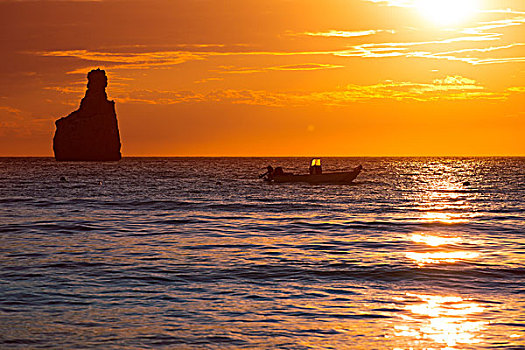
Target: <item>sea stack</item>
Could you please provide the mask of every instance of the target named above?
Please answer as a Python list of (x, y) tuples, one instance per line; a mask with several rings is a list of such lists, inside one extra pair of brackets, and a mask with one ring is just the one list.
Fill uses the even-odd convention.
[(56, 130), (53, 141), (54, 154), (57, 161), (117, 161), (121, 159), (120, 149), (121, 145), (114, 101), (109, 101), (106, 94), (107, 78), (104, 70), (96, 69), (88, 73), (88, 79), (87, 90), (78, 110), (65, 117), (59, 119), (55, 122)]

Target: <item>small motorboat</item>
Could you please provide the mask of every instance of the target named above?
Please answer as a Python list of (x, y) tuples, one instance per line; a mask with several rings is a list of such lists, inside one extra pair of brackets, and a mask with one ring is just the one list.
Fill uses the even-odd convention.
[(321, 168), (320, 159), (313, 159), (310, 168), (310, 174), (293, 174), (284, 172), (281, 167), (274, 168), (268, 165), (266, 174), (260, 175), (260, 178), (264, 178), (265, 181), (273, 183), (299, 183), (322, 184), (347, 184), (352, 183), (354, 179), (358, 176), (362, 169), (361, 164), (350, 171), (323, 173)]

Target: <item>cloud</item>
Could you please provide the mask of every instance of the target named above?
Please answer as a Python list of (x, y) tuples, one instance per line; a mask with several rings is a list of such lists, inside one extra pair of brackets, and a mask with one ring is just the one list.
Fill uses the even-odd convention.
[(9, 113), (10, 114), (15, 115), (19, 115), (23, 112), (22, 111), (16, 108), (8, 106), (0, 106), (0, 111)]
[[(381, 43), (369, 43), (351, 46), (347, 52), (341, 52), (335, 55), (352, 57), (375, 58), (398, 57), (456, 61), (473, 65), (519, 63), (525, 62), (525, 57), (522, 52), (516, 52), (503, 56), (503, 50), (524, 46), (522, 33), (515, 35), (502, 29), (516, 28), (525, 24), (525, 12), (509, 8), (497, 9), (479, 10), (478, 13), (494, 19), (480, 22), (473, 26), (465, 28), (440, 30), (444, 34), (451, 34), (451, 38), (436, 40)], [(363, 0), (383, 6), (392, 6), (406, 8), (413, 8), (418, 6), (417, 0)], [(475, 48), (474, 46), (451, 49), (450, 44), (462, 44), (467, 45), (476, 43)], [(489, 57), (483, 54), (489, 52), (496, 52), (500, 55)], [(497, 40), (499, 45), (486, 45)], [(518, 1), (514, 4), (518, 7)], [(401, 33), (397, 29), (395, 33)]]
[(69, 94), (73, 93), (76, 94), (83, 94), (86, 90), (85, 84), (79, 85), (81, 84), (73, 84), (75, 85), (64, 86), (66, 87), (56, 86), (48, 87), (44, 87), (45, 90), (52, 90), (60, 93)]
[[(62, 51), (42, 51), (35, 54), (46, 57), (70, 57), (92, 62), (96, 62), (101, 65), (106, 64), (111, 65), (112, 69), (140, 69), (171, 66), (191, 61), (205, 59), (210, 53), (203, 53), (187, 51), (161, 51), (138, 53), (122, 53), (80, 50), (66, 50)], [(76, 70), (69, 73), (80, 73)], [(86, 70), (82, 68), (82, 73)]]
[(197, 84), (206, 83), (212, 81), (223, 81), (224, 79), (225, 78), (212, 77), (208, 77), (210, 78), (206, 78), (199, 80), (193, 82)]
[[(525, 45), (524, 43), (515, 43), (504, 45), (443, 51), (438, 48), (452, 43), (490, 41), (498, 40), (500, 35), (495, 33), (481, 35), (465, 36), (432, 41), (404, 42), (369, 43), (354, 45), (347, 49), (339, 50), (313, 51), (245, 51), (227, 52), (205, 51), (201, 52), (183, 51), (161, 51), (134, 53), (122, 53), (80, 50), (73, 50), (38, 52), (35, 54), (47, 57), (67, 57), (76, 58), (90, 63), (68, 73), (75, 74), (84, 74), (86, 69), (93, 68), (93, 64), (99, 67), (115, 70), (127, 70), (167, 68), (192, 61), (201, 61), (214, 57), (239, 56), (332, 56), (340, 57), (375, 58), (401, 57), (459, 61), (474, 65), (521, 62), (525, 61), (525, 57), (520, 56), (500, 57), (474, 57), (472, 53), (485, 53), (506, 50)], [(305, 64), (285, 65), (269, 67), (250, 67), (220, 70), (221, 73), (238, 74), (258, 73), (267, 71), (314, 70), (340, 68), (344, 66), (326, 63), (307, 63)]]
[[(524, 46), (525, 44), (520, 43), (518, 44), (513, 44), (504, 46), (484, 48), (485, 49), (467, 49), (444, 52), (433, 53), (423, 52), (415, 53), (412, 57), (430, 58), (437, 59), (454, 61), (458, 61), (474, 65), (500, 64), (505, 63), (518, 63), (525, 62), (525, 56), (509, 57), (489, 57), (485, 58), (477, 57), (472, 57), (472, 55), (466, 53), (473, 52), (488, 52), (513, 48), (513, 47)], [(462, 56), (457, 54), (459, 53), (465, 54)]]
[[(176, 65), (197, 61), (208, 61), (213, 58), (236, 57), (256, 57), (269, 56), (280, 57), (307, 56), (316, 57), (329, 56), (368, 59), (381, 58), (398, 58), (455, 61), (473, 65), (525, 63), (525, 55), (517, 49), (525, 45), (523, 42), (516, 42), (517, 38), (522, 40), (521, 35), (513, 36), (502, 30), (506, 28), (517, 28), (525, 24), (525, 13), (512, 10), (492, 10), (487, 12), (496, 16), (504, 16), (491, 21), (485, 21), (471, 27), (434, 32), (430, 35), (441, 35), (439, 39), (414, 41), (404, 40), (384, 42), (373, 42), (372, 37), (379, 33), (391, 33), (394, 38), (427, 33), (414, 29), (390, 30), (374, 29), (351, 31), (346, 30), (310, 31), (298, 34), (305, 37), (338, 38), (345, 40), (360, 37), (370, 38), (369, 42), (331, 50), (277, 51), (252, 50), (249, 46), (238, 44), (233, 45), (215, 44), (178, 44), (164, 50), (159, 47), (147, 52), (148, 45), (134, 45), (120, 48), (115, 47), (104, 50), (58, 50), (33, 52), (33, 54), (46, 57), (67, 57), (79, 59), (87, 63), (68, 73), (83, 73), (94, 66), (116, 70), (168, 69)], [(227, 69), (209, 69), (222, 74), (248, 74), (275, 71), (307, 71), (340, 68), (344, 66), (324, 62), (322, 63), (303, 63), (280, 65), (269, 67), (251, 66)], [(412, 6), (414, 1), (364, 0), (390, 6)]]
[(351, 84), (340, 90), (313, 92), (282, 92), (278, 93), (264, 91), (242, 90), (229, 90), (217, 91), (205, 96), (206, 99), (218, 102), (228, 102), (240, 104), (262, 105), (275, 107), (288, 106), (305, 106), (315, 104), (342, 106), (352, 103), (376, 100), (412, 101), (427, 102), (442, 100), (505, 99), (508, 94), (485, 91), (485, 88), (477, 84), (474, 80), (459, 76), (448, 76), (441, 79), (437, 79), (430, 83), (401, 82), (387, 81), (371, 85), (361, 85)]
[(448, 76), (441, 79), (436, 79), (431, 83), (400, 82), (388, 81), (372, 85), (365, 86), (352, 84), (347, 86), (346, 90), (342, 91), (316, 94), (321, 98), (330, 96), (339, 102), (350, 101), (363, 101), (375, 99), (390, 99), (400, 101), (407, 100), (424, 102), (440, 100), (453, 100), (479, 98), (501, 99), (506, 97), (504, 95), (485, 91), (484, 87), (477, 84), (474, 80), (459, 76)]
[(388, 6), (403, 7), (414, 7), (415, 5), (415, 1), (413, 0), (362, 0), (365, 1), (376, 3), (382, 5)]
[(338, 52), (332, 52), (335, 56), (370, 58), (386, 58), (390, 57), (421, 58), (440, 60), (458, 61), (474, 65), (513, 63), (525, 62), (525, 56), (519, 55), (508, 55), (505, 57), (489, 57), (477, 56), (474, 54), (485, 54), (489, 52), (503, 51), (518, 47), (525, 46), (525, 43), (520, 42), (481, 47), (470, 47), (453, 50), (447, 50), (443, 51), (442, 47), (448, 47), (452, 44), (486, 43), (503, 40), (503, 33), (487, 32), (489, 30), (521, 25), (525, 24), (525, 17), (517, 17), (515, 18), (482, 23), (478, 26), (457, 31), (457, 36), (445, 39), (426, 41), (369, 43), (350, 46), (349, 50), (342, 50)]
[[(525, 45), (525, 44), (518, 43), (500, 46), (494, 46), (483, 48), (471, 48), (448, 51), (437, 50), (441, 44), (449, 44), (453, 42), (470, 41), (496, 40), (492, 37), (463, 37), (457, 38), (434, 41), (411, 42), (383, 43), (365, 44), (353, 46), (347, 50), (332, 52), (336, 56), (348, 57), (377, 58), (394, 57), (440, 59), (453, 60), (460, 61), (474, 65), (480, 64), (501, 63), (522, 62), (524, 57), (488, 58), (472, 57), (471, 52), (488, 52), (508, 49)], [(413, 48), (419, 46), (424, 48), (416, 51)], [(463, 57), (459, 54), (465, 54)]]
[(179, 91), (147, 90), (142, 90), (136, 89), (129, 91), (116, 91), (115, 96), (115, 100), (120, 103), (134, 103), (143, 104), (166, 105), (195, 102), (205, 102), (206, 100), (205, 95), (191, 91)]
[[(345, 88), (331, 91), (291, 92), (276, 92), (260, 90), (246, 90), (227, 89), (217, 90), (207, 93), (203, 93), (192, 91), (177, 91), (145, 90), (118, 88), (113, 90), (113, 96), (117, 102), (122, 103), (163, 105), (168, 105), (186, 103), (203, 103), (207, 102), (241, 104), (275, 107), (307, 106), (315, 104), (343, 106), (351, 103), (375, 100), (413, 101), (426, 102), (441, 100), (506, 99), (510, 92), (522, 92), (521, 88), (510, 88), (506, 93), (500, 93), (488, 91), (474, 80), (463, 76), (455, 75), (436, 79), (429, 83), (406, 82), (384, 81), (376, 84), (366, 85), (349, 84)], [(69, 90), (57, 90), (63, 93), (76, 93), (75, 89)]]
[[(85, 71), (94, 68), (109, 68), (112, 70), (130, 70), (145, 69), (166, 68), (192, 61), (204, 60), (213, 57), (240, 56), (304, 56), (308, 55), (315, 56), (336, 54), (332, 51), (305, 51), (293, 52), (249, 51), (222, 52), (210, 51), (197, 52), (189, 51), (161, 51), (134, 53), (121, 53), (83, 50), (66, 50), (62, 51), (58, 51), (36, 52), (37, 55), (48, 57), (66, 57), (75, 58), (96, 64), (85, 65), (67, 73), (72, 74), (85, 74)], [(341, 68), (345, 66), (325, 63), (302, 63), (296, 64), (265, 67), (246, 67), (236, 68), (232, 66), (220, 66), (218, 70), (211, 70), (223, 74), (245, 74), (258, 73), (272, 71), (308, 71)]]
[(525, 93), (525, 88), (524, 86), (521, 86), (517, 87), (511, 87), (507, 89), (508, 91), (516, 93)]
[[(97, 66), (103, 67), (107, 66), (114, 70), (123, 69), (140, 69), (167, 68), (176, 65), (192, 61), (204, 60), (211, 57), (240, 56), (293, 56), (316, 55), (324, 55), (331, 54), (331, 52), (318, 52), (302, 51), (296, 52), (274, 51), (236, 51), (232, 52), (212, 51), (203, 51), (199, 52), (189, 51), (161, 51), (130, 53), (123, 53), (96, 51), (80, 50), (69, 50), (57, 51), (41, 51), (34, 54), (46, 57), (66, 57), (75, 58), (89, 62), (96, 62)], [(324, 69), (336, 66), (325, 64), (314, 64), (306, 70), (319, 69)], [(278, 67), (271, 67), (263, 70), (286, 70), (286, 66), (280, 66), (282, 69)], [(83, 67), (68, 73), (84, 73), (87, 67)], [(260, 71), (262, 68), (257, 68), (253, 71)]]
[[(420, 0), (362, 0), (362, 1), (374, 3), (383, 6), (399, 7), (406, 8), (414, 8), (418, 7)], [(515, 10), (508, 8), (503, 8), (499, 9), (482, 9), (478, 12), (487, 13), (495, 13), (516, 14), (524, 14), (524, 12)], [(459, 0), (457, 1), (463, 1)]]
[(49, 122), (49, 118), (36, 117), (15, 107), (3, 105), (5, 106), (0, 106), (0, 136), (5, 137), (14, 137), (29, 138), (37, 134), (42, 134)]
[(221, 74), (246, 74), (259, 73), (271, 71), (305, 71), (322, 70), (329, 69), (342, 68), (345, 66), (339, 65), (330, 64), (310, 63), (304, 63), (306, 64), (284, 65), (280, 66), (262, 67), (242, 67), (238, 68), (231, 66), (222, 66), (220, 70), (214, 70)]
[[(145, 45), (133, 45), (123, 52), (114, 51), (119, 47), (106, 50), (61, 50), (32, 52), (36, 55), (47, 57), (71, 57), (115, 70), (128, 69), (159, 69), (194, 61), (204, 61), (215, 57), (268, 56), (282, 57), (299, 56), (328, 56), (366, 58), (412, 58), (457, 61), (473, 65), (515, 63), (525, 62), (525, 56), (520, 52), (510, 52), (511, 48), (524, 47), (525, 43), (510, 40), (522, 37), (506, 35), (501, 30), (507, 28), (516, 28), (525, 24), (525, 16), (516, 11), (499, 12), (512, 17), (481, 22), (471, 27), (437, 32), (437, 34), (447, 37), (435, 40), (376, 42), (369, 42), (350, 46), (343, 49), (327, 50), (281, 51), (265, 51), (251, 50), (248, 46), (239, 44), (227, 46), (222, 44), (184, 44), (174, 45), (175, 50), (163, 49), (140, 52), (130, 52), (130, 49), (144, 51), (149, 47)], [(334, 30), (323, 32), (310, 31), (299, 34), (308, 37), (351, 39), (357, 37), (369, 37), (379, 33), (389, 32), (396, 37), (402, 37), (407, 34), (407, 30), (395, 30), (370, 29), (356, 31)], [(263, 68), (259, 67), (228, 70), (232, 74), (243, 74), (277, 70), (311, 70), (338, 68), (342, 66), (323, 64), (314, 64), (310, 67), (299, 64), (294, 69), (292, 65), (286, 65)], [(406, 6), (410, 1), (393, 2), (389, 1), (367, 0), (379, 3), (387, 3), (391, 6)], [(88, 67), (84, 66), (69, 73), (83, 73)], [(413, 29), (409, 29), (410, 33), (426, 33)], [(493, 53), (493, 57), (486, 57), (489, 52)]]
[(504, 28), (513, 26), (517, 26), (521, 25), (525, 23), (525, 17), (520, 16), (511, 19), (497, 20), (492, 21), (488, 22), (484, 22), (480, 23), (478, 27), (467, 28), (460, 31), (465, 34), (482, 35), (484, 31), (491, 30), (499, 28)]
[(340, 65), (326, 64), (319, 64), (314, 63), (310, 64), (286, 65), (274, 67), (270, 67), (266, 69), (268, 70), (272, 70), (291, 71), (304, 71), (317, 70), (328, 69), (341, 68), (345, 67)]
[(443, 79), (435, 79), (432, 83), (441, 86), (453, 86), (458, 87), (475, 86), (476, 82), (475, 80), (456, 75), (457, 76), (448, 76)]
[(392, 30), (374, 30), (352, 31), (345, 31), (335, 30), (331, 30), (326, 32), (306, 32), (301, 34), (309, 36), (330, 37), (350, 38), (353, 37), (360, 37), (372, 35), (379, 33), (386, 32), (394, 34), (396, 32)]

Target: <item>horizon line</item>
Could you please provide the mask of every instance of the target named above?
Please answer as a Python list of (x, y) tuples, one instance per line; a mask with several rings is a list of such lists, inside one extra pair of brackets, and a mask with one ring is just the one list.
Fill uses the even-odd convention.
[[(122, 156), (122, 159), (127, 158), (380, 158), (384, 157), (395, 158), (444, 158), (451, 157), (490, 158), (503, 158), (507, 157), (524, 158), (525, 154), (519, 155), (483, 155), (485, 154), (477, 155), (466, 154), (454, 155), (390, 155), (385, 155), (306, 155), (130, 155)], [(0, 155), (0, 158), (55, 158), (54, 156), (44, 155)]]

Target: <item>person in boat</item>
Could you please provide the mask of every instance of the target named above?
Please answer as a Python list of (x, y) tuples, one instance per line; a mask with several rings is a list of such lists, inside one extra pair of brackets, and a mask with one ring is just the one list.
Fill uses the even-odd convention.
[(270, 165), (268, 166), (267, 167), (267, 172), (263, 174), (262, 174), (258, 177), (261, 178), (265, 177), (269, 180), (271, 180), (276, 176), (288, 175), (292, 175), (293, 174), (284, 172), (283, 167), (276, 167), (275, 169)]
[(272, 179), (275, 173), (274, 169), (270, 164), (267, 168), (267, 177), (270, 181)]
[(259, 178), (263, 178), (265, 177), (269, 180), (271, 180), (273, 178), (274, 172), (274, 168), (270, 165), (268, 165), (266, 169), (267, 169), (267, 171), (259, 176)]
[(312, 159), (309, 169), (310, 176), (311, 175), (318, 175), (322, 174), (322, 170), (321, 161), (320, 159)]
[(285, 174), (282, 167), (276, 167), (273, 173), (274, 176), (285, 175)]

